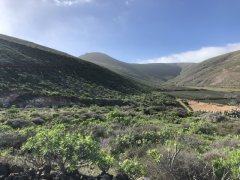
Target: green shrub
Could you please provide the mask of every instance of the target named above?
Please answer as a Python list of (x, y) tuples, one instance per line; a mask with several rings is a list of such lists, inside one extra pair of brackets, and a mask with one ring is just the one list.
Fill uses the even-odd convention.
[(214, 160), (212, 162), (214, 169), (215, 174), (216, 174), (219, 179), (223, 178), (230, 179), (228, 178), (235, 180), (239, 180), (240, 178), (240, 151), (239, 149), (237, 150), (230, 151), (227, 153), (227, 157), (221, 157)]
[(106, 154), (105, 152), (101, 151), (99, 156), (97, 164), (99, 168), (100, 169), (104, 172), (107, 172), (111, 166), (112, 166), (114, 162), (114, 158), (110, 155)]
[(113, 151), (115, 154), (118, 153), (123, 153), (125, 149), (129, 148), (133, 146), (140, 146), (148, 144), (163, 144), (168, 140), (174, 139), (175, 136), (177, 136), (178, 132), (176, 129), (169, 127), (165, 127), (167, 128), (162, 128), (161, 130), (156, 132), (154, 131), (133, 132), (126, 134), (122, 135), (118, 135), (114, 142), (115, 147), (114, 145)]
[(118, 110), (114, 110), (114, 111), (109, 112), (106, 117), (109, 121), (121, 123), (125, 125), (129, 125), (131, 123), (132, 119), (133, 118), (128, 117), (127, 114), (124, 113)]
[(100, 160), (103, 164), (104, 159), (102, 159), (103, 153), (100, 148), (97, 142), (96, 142), (89, 136), (83, 136), (78, 133), (73, 133), (67, 132), (63, 125), (58, 125), (60, 126), (53, 127), (52, 130), (48, 129), (43, 129), (39, 130), (37, 134), (33, 137), (29, 138), (22, 148), (23, 152), (30, 152), (36, 159), (40, 159), (46, 164), (50, 165), (50, 166), (54, 163), (56, 163), (61, 171), (64, 173), (76, 170), (81, 167), (91, 162), (96, 163)]
[(191, 123), (190, 131), (193, 133), (198, 134), (215, 135), (213, 134), (217, 132), (217, 130), (216, 126), (215, 126), (212, 124), (204, 121), (200, 121), (198, 122)]
[(159, 151), (158, 149), (151, 149), (147, 151), (147, 155), (152, 158), (152, 159), (158, 163), (159, 163), (163, 156)]
[(4, 124), (0, 124), (0, 133), (5, 133), (10, 131), (13, 130), (10, 126)]
[(7, 110), (9, 111), (6, 111), (10, 114), (15, 114), (19, 112), (19, 110), (14, 107), (11, 108)]
[(144, 166), (137, 161), (135, 160), (127, 159), (125, 160), (119, 164), (120, 168), (120, 170), (127, 174), (131, 179), (136, 179), (145, 175), (145, 170)]

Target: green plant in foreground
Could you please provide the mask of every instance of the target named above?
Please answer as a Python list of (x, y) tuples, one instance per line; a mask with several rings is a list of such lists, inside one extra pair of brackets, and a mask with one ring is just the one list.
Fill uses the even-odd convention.
[(125, 173), (132, 179), (136, 179), (145, 175), (146, 174), (144, 166), (137, 161), (135, 160), (127, 159), (125, 160), (118, 165), (120, 165), (120, 169)]
[(214, 170), (215, 173), (218, 178), (220, 178), (224, 179), (229, 177), (230, 178), (236, 180), (240, 179), (240, 149), (232, 151), (229, 151), (226, 158), (221, 157), (212, 161), (213, 166)]
[(0, 133), (4, 133), (14, 130), (9, 126), (4, 124), (0, 124)]
[(30, 152), (33, 157), (38, 160), (43, 161), (45, 165), (49, 165), (56, 164), (60, 170), (64, 173), (69, 172), (76, 170), (81, 167), (89, 165), (89, 163), (95, 163), (101, 165), (110, 165), (108, 158), (100, 148), (97, 142), (96, 142), (89, 136), (83, 136), (78, 133), (73, 133), (67, 132), (63, 124), (58, 126), (51, 129), (53, 130), (47, 129), (43, 129), (39, 130), (37, 134), (33, 137), (32, 137), (23, 145), (22, 150), (25, 152)]
[(114, 158), (108, 154), (106, 154), (102, 151), (101, 150), (99, 158), (97, 163), (99, 168), (100, 169), (104, 172), (107, 172), (112, 165), (114, 161)]
[(163, 156), (159, 151), (160, 150), (155, 149), (151, 149), (147, 151), (147, 155), (152, 158), (152, 159), (158, 163), (159, 163)]

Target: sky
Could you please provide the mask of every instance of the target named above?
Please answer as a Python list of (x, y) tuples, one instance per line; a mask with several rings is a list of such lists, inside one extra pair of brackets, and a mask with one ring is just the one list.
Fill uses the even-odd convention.
[(209, 58), (230, 52), (240, 50), (240, 1), (238, 0), (0, 0), (0, 33), (16, 37), (30, 41), (63, 51), (75, 56), (79, 56), (88, 52), (102, 52), (122, 61), (133, 63), (163, 63), (186, 62), (200, 62)]

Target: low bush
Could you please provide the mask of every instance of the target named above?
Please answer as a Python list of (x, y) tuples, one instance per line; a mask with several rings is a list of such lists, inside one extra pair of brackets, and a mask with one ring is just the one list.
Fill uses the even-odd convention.
[[(188, 179), (200, 179), (207, 180), (213, 178), (213, 174), (212, 169), (209, 163), (202, 160), (195, 154), (194, 153), (185, 151), (181, 145), (176, 143), (177, 142), (170, 142), (164, 147), (166, 148), (156, 149), (150, 149), (147, 153), (149, 157), (155, 161), (157, 167), (158, 167), (157, 171), (164, 177), (167, 177), (167, 179), (173, 179), (177, 180)], [(150, 168), (149, 171), (153, 171)]]
[(239, 150), (228, 151), (226, 157), (220, 157), (212, 161), (213, 166), (214, 170), (214, 174), (215, 173), (217, 178), (220, 179), (226, 179), (239, 180), (240, 178), (240, 150), (238, 149)]
[(212, 124), (204, 121), (200, 121), (195, 123), (191, 123), (190, 131), (193, 133), (198, 134), (215, 135), (213, 134), (217, 132), (217, 130), (216, 126), (215, 126)]
[(124, 162), (119, 163), (120, 169), (122, 171), (128, 175), (131, 179), (136, 179), (141, 177), (145, 175), (146, 174), (144, 166), (141, 164), (136, 160), (127, 159), (123, 161)]
[(105, 167), (109, 163), (109, 159), (103, 152), (97, 142), (96, 142), (89, 136), (83, 136), (77, 132), (73, 133), (67, 132), (65, 127), (62, 125), (58, 125), (51, 130), (49, 129), (40, 129), (37, 134), (33, 137), (29, 138), (27, 142), (23, 145), (22, 150), (24, 152), (28, 155), (32, 155), (33, 158), (29, 158), (33, 164), (40, 162), (43, 163), (39, 165), (47, 165), (51, 166), (55, 163), (61, 171), (63, 173), (71, 172), (76, 170), (81, 167), (88, 166), (92, 162), (100, 165), (100, 167), (102, 163)]

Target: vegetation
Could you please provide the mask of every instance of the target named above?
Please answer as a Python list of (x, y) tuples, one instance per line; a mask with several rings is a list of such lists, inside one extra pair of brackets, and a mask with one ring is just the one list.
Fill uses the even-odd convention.
[(144, 175), (145, 175), (144, 166), (139, 163), (138, 161), (134, 160), (127, 159), (125, 160), (121, 163), (120, 164), (120, 168), (124, 173), (128, 174), (131, 179), (135, 179), (139, 178)]
[[(125, 95), (125, 100), (131, 101), (133, 105), (113, 106), (96, 106), (82, 107), (78, 106), (66, 107), (34, 108), (35, 107), (19, 108), (14, 107), (8, 108), (2, 108), (0, 112), (1, 160), (24, 166), (26, 172), (33, 167), (38, 173), (44, 167), (49, 166), (51, 170), (50, 174), (56, 170), (66, 175), (77, 171), (81, 174), (95, 176), (103, 172), (108, 172), (116, 176), (120, 174), (125, 174), (131, 179), (135, 179), (144, 176), (154, 179), (185, 179), (189, 178), (206, 179), (212, 178), (219, 179), (223, 178), (235, 179), (239, 179), (239, 146), (240, 142), (239, 135), (239, 129), (233, 130), (232, 127), (239, 128), (239, 118), (226, 115), (224, 122), (211, 121), (205, 117), (203, 112), (194, 114), (186, 111), (173, 97), (156, 92), (146, 94), (142, 94), (131, 96)], [(7, 122), (20, 119), (30, 123), (26, 126), (12, 127), (13, 125)], [(44, 121), (43, 125), (35, 124), (33, 120), (42, 118)], [(38, 175), (42, 177), (43, 173)]]
[(96, 64), (102, 66), (115, 72), (119, 74), (135, 80), (142, 83), (159, 88), (159, 84), (161, 85), (160, 88), (162, 88), (162, 85), (166, 86), (179, 86), (186, 87), (188, 86), (210, 88), (210, 87), (214, 88), (237, 89), (239, 90), (240, 86), (238, 79), (240, 70), (239, 68), (240, 62), (240, 51), (230, 53), (213, 58), (212, 58), (200, 63), (175, 63), (177, 64), (172, 63), (140, 64), (130, 64), (119, 61), (101, 53), (88, 53), (79, 57), (85, 60)]
[(217, 177), (224, 177), (226, 180), (226, 178), (239, 179), (240, 177), (240, 169), (239, 171), (240, 164), (239, 166), (240, 158), (240, 150), (238, 149), (239, 150), (228, 151), (226, 157), (220, 157), (217, 159), (213, 160), (213, 162), (214, 172), (215, 172)]
[(213, 90), (195, 89), (181, 89), (183, 90), (178, 90), (166, 91), (165, 89), (165, 93), (182, 99), (188, 99), (195, 100), (208, 103), (214, 103), (230, 105), (239, 105), (240, 103), (240, 92), (238, 91), (221, 91)]
[(91, 162), (98, 163), (101, 167), (102, 163), (106, 166), (109, 163), (104, 161), (105, 154), (103, 154), (100, 148), (96, 142), (89, 136), (83, 136), (77, 132), (66, 132), (66, 129), (64, 125), (52, 126), (52, 130), (48, 129), (42, 129), (38, 130), (36, 135), (28, 139), (26, 143), (22, 146), (22, 150), (27, 152), (27, 157), (29, 153), (32, 157), (29, 159), (34, 160), (35, 164), (40, 162), (45, 165), (49, 165), (50, 167), (54, 164), (56, 164), (62, 173), (70, 172), (87, 165)]
[(99, 53), (88, 53), (81, 56), (79, 57), (82, 59), (93, 63), (111, 70), (121, 75), (146, 85), (159, 87), (159, 83), (161, 84), (166, 81), (170, 79), (174, 78), (179, 75), (183, 68), (184, 70), (185, 66), (187, 66), (191, 64), (192, 63), (174, 64), (163, 63), (147, 64), (131, 64), (119, 61), (105, 54)]
[(140, 90), (137, 84), (111, 71), (93, 64), (65, 54), (35, 44), (1, 35), (0, 38), (0, 91), (3, 97), (10, 96), (18, 97), (18, 95), (25, 95), (23, 98), (30, 98), (27, 95), (33, 96), (34, 95), (49, 96), (94, 97), (109, 98), (119, 94), (128, 92), (129, 93)]
[(219, 180), (238, 180), (240, 176), (239, 170), (240, 158), (240, 123), (238, 110), (222, 113), (192, 112), (181, 104), (178, 98), (201, 100), (234, 100), (237, 106), (239, 102), (238, 92), (222, 92), (216, 93), (212, 91), (177, 89), (171, 91), (165, 87), (165, 91), (159, 92), (150, 88), (146, 90), (137, 83), (96, 65), (78, 59), (66, 54), (34, 44), (4, 36), (0, 36), (0, 171), (0, 179), (101, 179), (114, 179), (136, 179), (146, 177), (152, 179), (180, 180), (184, 179)]

